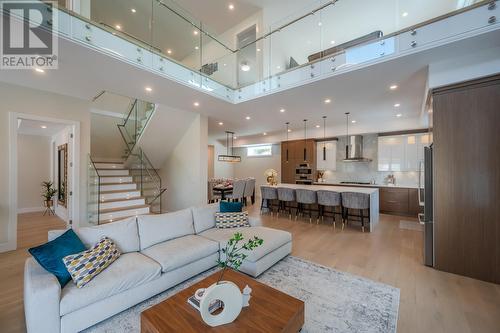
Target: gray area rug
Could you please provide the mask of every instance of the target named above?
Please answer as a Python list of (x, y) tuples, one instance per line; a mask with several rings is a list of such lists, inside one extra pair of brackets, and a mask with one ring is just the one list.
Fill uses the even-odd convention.
[(423, 232), (423, 224), (422, 226), (419, 222), (415, 221), (400, 220), (400, 229), (411, 230)]
[[(288, 256), (260, 276), (257, 280), (302, 300), (305, 302), (305, 323), (302, 332), (375, 332), (385, 333), (396, 332), (400, 294), (399, 289), (364, 278), (325, 267), (296, 257)], [(84, 331), (88, 333), (120, 333), (124, 332), (131, 333), (140, 332), (140, 313), (146, 309), (166, 299), (170, 296), (216, 271), (212, 269), (193, 278)]]

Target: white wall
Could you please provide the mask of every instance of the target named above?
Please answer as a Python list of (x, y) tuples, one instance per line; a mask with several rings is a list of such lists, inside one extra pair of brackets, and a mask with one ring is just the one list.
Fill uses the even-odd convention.
[[(0, 250), (11, 245), (2, 244), (8, 241), (8, 235), (13, 236), (16, 232), (13, 228), (15, 220), (9, 230), (9, 218), (11, 210), (17, 214), (17, 207), (10, 207), (11, 196), (9, 189), (9, 150), (11, 146), (9, 131), (9, 112), (15, 112), (80, 122), (80, 154), (79, 158), (81, 162), (80, 173), (80, 194), (79, 216), (74, 216), (74, 224), (78, 225), (81, 220), (83, 225), (86, 218), (87, 171), (86, 164), (87, 156), (90, 152), (90, 102), (65, 96), (3, 83), (0, 83), (0, 155), (4, 157), (0, 159)], [(11, 236), (9, 241), (16, 241)]]
[(41, 194), (42, 189), (41, 185), (42, 181), (51, 181), (51, 141), (50, 137), (43, 136), (18, 134), (18, 201), (17, 205), (19, 213), (33, 212), (44, 210)]
[(213, 139), (209, 139), (209, 144), (214, 146), (214, 178), (234, 178), (234, 163), (222, 162), (218, 161), (218, 156), (222, 154), (227, 154), (226, 146), (222, 144), (218, 141)]
[(125, 149), (125, 144), (120, 134), (117, 124), (123, 123), (123, 118), (119, 118), (115, 117), (92, 113), (91, 116), (91, 155), (96, 161), (111, 160), (119, 160), (121, 159)]
[(234, 178), (245, 178), (252, 177), (256, 178), (256, 196), (260, 197), (260, 186), (267, 184), (266, 178), (264, 175), (264, 171), (268, 169), (275, 169), (278, 173), (278, 182), (281, 182), (281, 149), (280, 145), (274, 144), (272, 151), (272, 156), (260, 157), (247, 157), (247, 148), (239, 148), (235, 149), (235, 153), (241, 156), (242, 160), (241, 163), (234, 163)]
[(174, 211), (194, 206), (198, 206), (207, 202), (207, 192), (208, 170), (207, 166), (208, 154), (208, 121), (207, 117), (200, 115), (196, 115), (184, 134), (163, 165), (159, 170), (159, 174), (167, 188), (166, 192), (162, 197), (162, 211)]

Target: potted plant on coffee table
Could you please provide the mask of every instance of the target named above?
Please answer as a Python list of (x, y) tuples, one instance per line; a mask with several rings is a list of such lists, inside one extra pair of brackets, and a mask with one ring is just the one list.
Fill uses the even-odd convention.
[[(241, 245), (239, 245), (244, 239), (242, 233), (237, 232), (229, 240), (226, 245), (222, 250), (221, 257), (217, 262), (218, 266), (222, 268), (217, 282), (210, 286), (203, 292), (203, 296), (200, 302), (200, 312), (203, 320), (210, 326), (217, 326), (233, 322), (238, 316), (242, 308), (242, 294), (238, 286), (232, 282), (223, 280), (224, 274), (228, 268), (238, 270), (242, 263), (248, 256), (248, 252), (253, 250), (263, 244), (264, 240), (255, 236)], [(223, 303), (223, 310), (216, 315), (212, 315), (210, 309), (215, 300)]]

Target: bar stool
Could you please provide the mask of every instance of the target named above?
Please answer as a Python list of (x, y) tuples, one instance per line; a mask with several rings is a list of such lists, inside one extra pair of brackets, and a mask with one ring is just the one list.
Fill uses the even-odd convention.
[[(273, 208), (277, 205), (273, 205), (273, 201), (278, 200), (278, 193), (276, 188), (275, 187), (267, 186), (261, 186), (261, 198), (262, 198), (260, 211), (262, 215), (262, 212), (263, 208), (268, 208), (271, 214), (272, 217), (273, 215)], [(264, 207), (264, 203), (265, 201), (266, 205)]]
[[(306, 209), (309, 213), (309, 218), (310, 224), (312, 221), (312, 205), (317, 203), (317, 198), (316, 191), (312, 190), (302, 189), (297, 189), (296, 192), (297, 201), (298, 205), (298, 209), (296, 215), (296, 220), (299, 213), (300, 211), (301, 215)], [(305, 208), (305, 205), (308, 205), (308, 209)]]
[(279, 214), (280, 210), (284, 210), (285, 212), (287, 211), (289, 215), (290, 220), (292, 215), (291, 211), (292, 207), (292, 203), (296, 201), (296, 194), (294, 189), (283, 187), (278, 187), (277, 190), (279, 203), (279, 207), (277, 215), (279, 218)]
[[(341, 198), (343, 210), (343, 218), (342, 231), (345, 225), (349, 222), (349, 216), (358, 217), (361, 219), (362, 231), (364, 232), (365, 229), (364, 222), (366, 216), (370, 222), (370, 196), (364, 193), (346, 192), (341, 193)], [(360, 211), (360, 215), (349, 214), (349, 209), (356, 209)], [(364, 210), (368, 210), (368, 213), (365, 217)]]
[[(318, 220), (321, 215), (322, 220), (324, 220), (325, 212), (325, 207), (332, 208), (333, 223), (334, 229), (336, 226), (336, 215), (342, 215), (341, 200), (341, 196), (339, 192), (328, 191), (322, 190), (318, 190), (317, 193), (318, 207), (319, 211)], [(338, 213), (334, 211), (339, 207), (340, 212)]]

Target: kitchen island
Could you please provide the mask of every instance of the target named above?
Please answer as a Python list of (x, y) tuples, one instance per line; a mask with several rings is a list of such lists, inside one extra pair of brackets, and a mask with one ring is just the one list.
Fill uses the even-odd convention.
[(289, 184), (279, 184), (273, 187), (282, 187), (296, 189), (304, 189), (318, 191), (320, 190), (337, 192), (341, 193), (345, 192), (349, 192), (364, 193), (370, 195), (370, 214), (369, 231), (372, 232), (377, 225), (379, 221), (379, 188), (368, 188), (356, 187), (342, 186), (320, 185), (311, 185)]

